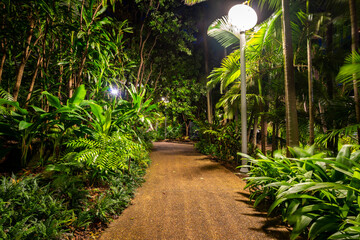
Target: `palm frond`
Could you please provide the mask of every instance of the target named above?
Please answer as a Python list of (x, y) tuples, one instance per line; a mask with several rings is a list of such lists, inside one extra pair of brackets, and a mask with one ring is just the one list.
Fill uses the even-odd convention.
[(214, 38), (225, 48), (230, 46), (234, 44), (238, 44), (240, 37), (240, 36), (237, 30), (236, 32), (230, 23), (227, 16), (224, 16), (223, 18), (215, 20), (210, 26), (208, 29), (208, 34), (209, 36)]
[(341, 67), (339, 72), (336, 78), (338, 82), (344, 83), (346, 84), (352, 82), (353, 78), (354, 75), (358, 77), (359, 79), (360, 73), (360, 54), (356, 52), (354, 52), (347, 56), (345, 60), (345, 64)]
[(184, 3), (187, 5), (192, 6), (192, 5), (206, 1), (207, 0), (184, 0)]
[(210, 81), (208, 83), (208, 88), (213, 88), (219, 83), (221, 84), (220, 88), (221, 92), (222, 93), (227, 87), (235, 82), (240, 76), (240, 68), (239, 64), (240, 64), (239, 60), (240, 56), (239, 50), (236, 50), (225, 58), (223, 60), (221, 64), (221, 67), (217, 68), (216, 68), (210, 73), (209, 77)]
[(269, 9), (273, 9), (277, 10), (281, 8), (281, 0), (259, 0), (259, 5), (261, 9), (265, 7), (263, 6), (267, 6)]
[(276, 24), (279, 24), (281, 19), (280, 20), (281, 13), (282, 15), (282, 10), (279, 10), (271, 16), (264, 22), (257, 27), (251, 34), (250, 38), (247, 42), (247, 44), (249, 51), (256, 51), (260, 53), (261, 54), (264, 49), (266, 45), (269, 45), (273, 43), (272, 39), (274, 36), (274, 34), (276, 38)]

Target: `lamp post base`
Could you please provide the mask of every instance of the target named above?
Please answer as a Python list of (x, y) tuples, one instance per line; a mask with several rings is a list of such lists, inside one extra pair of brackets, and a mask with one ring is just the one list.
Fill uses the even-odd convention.
[(249, 169), (245, 167), (241, 167), (243, 168), (240, 168), (239, 172), (240, 170), (240, 173), (248, 173), (249, 171)]

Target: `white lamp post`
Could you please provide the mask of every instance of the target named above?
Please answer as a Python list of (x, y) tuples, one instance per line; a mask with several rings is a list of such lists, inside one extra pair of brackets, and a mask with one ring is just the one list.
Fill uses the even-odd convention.
[[(247, 154), (247, 122), (246, 91), (246, 76), (245, 49), (246, 42), (245, 35), (245, 31), (251, 29), (256, 25), (257, 21), (257, 15), (255, 11), (247, 5), (239, 4), (232, 7), (229, 11), (228, 15), (229, 21), (233, 26), (240, 34), (240, 60), (241, 68), (240, 66), (241, 74), (241, 123), (242, 145), (242, 153)], [(242, 172), (247, 172), (249, 169), (243, 167), (239, 170)], [(245, 165), (247, 162), (246, 158), (242, 160), (242, 165)]]

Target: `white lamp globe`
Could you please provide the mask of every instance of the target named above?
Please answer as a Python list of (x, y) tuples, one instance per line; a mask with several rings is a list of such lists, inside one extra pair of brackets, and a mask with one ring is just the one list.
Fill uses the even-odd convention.
[(115, 88), (111, 87), (110, 89), (110, 93), (113, 95), (118, 95), (119, 91), (117, 88)]
[(244, 31), (248, 30), (252, 28), (256, 25), (257, 21), (257, 15), (255, 11), (250, 7), (246, 5), (241, 4), (237, 4), (232, 7), (229, 11), (228, 16), (229, 18), (229, 22), (239, 30)]

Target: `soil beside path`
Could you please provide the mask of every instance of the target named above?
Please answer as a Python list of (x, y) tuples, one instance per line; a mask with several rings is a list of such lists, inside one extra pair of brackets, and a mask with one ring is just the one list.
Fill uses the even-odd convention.
[(167, 239), (222, 240), (278, 239), (283, 240), (289, 239), (289, 233), (284, 227), (275, 226), (266, 219), (266, 213), (256, 211), (248, 201), (248, 192), (244, 190), (245, 183), (239, 178), (220, 164), (209, 160), (206, 156), (197, 153), (191, 144), (162, 143), (154, 143), (154, 149), (151, 155), (152, 163), (148, 170), (145, 183), (137, 191), (131, 205), (124, 211), (118, 219), (111, 223), (109, 228), (101, 235), (100, 240), (125, 239), (139, 239), (144, 240)]

